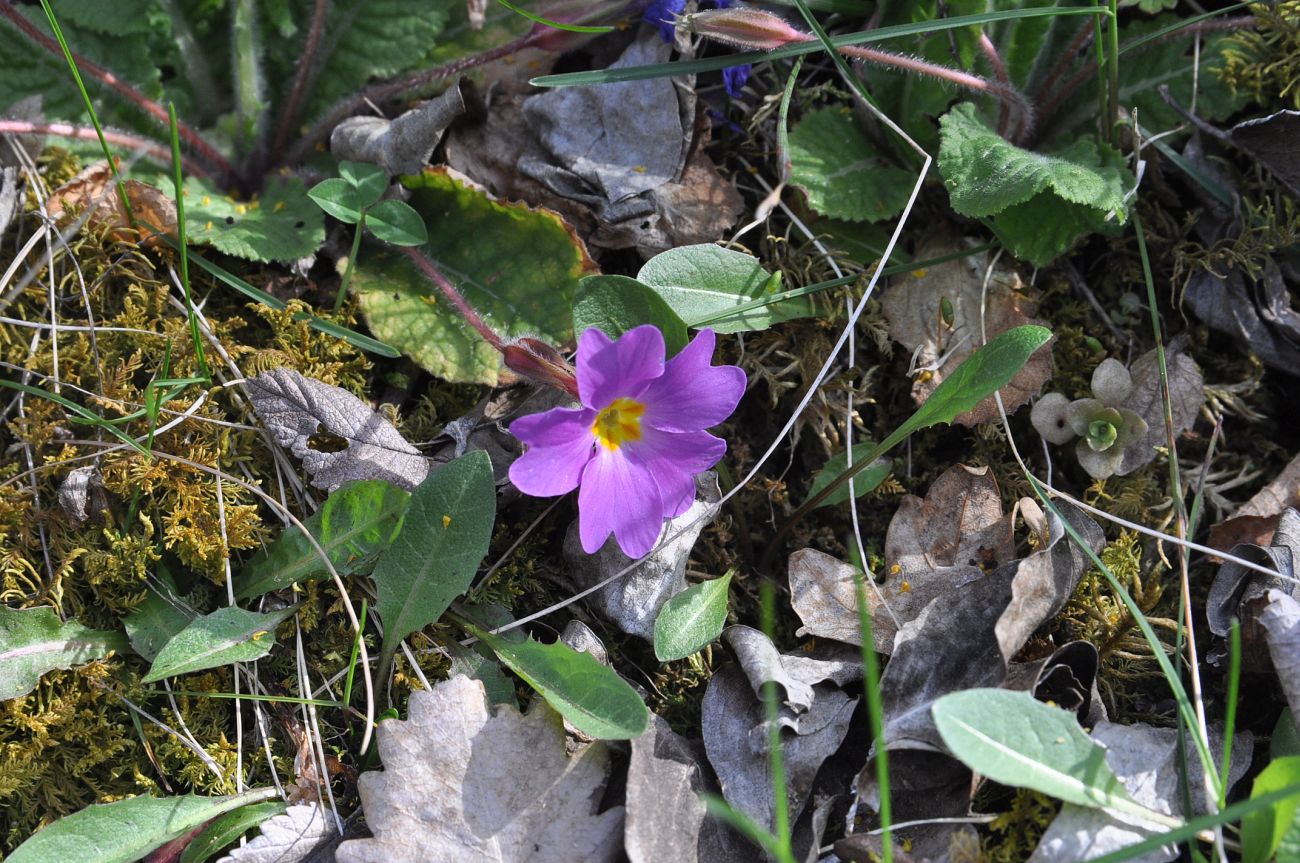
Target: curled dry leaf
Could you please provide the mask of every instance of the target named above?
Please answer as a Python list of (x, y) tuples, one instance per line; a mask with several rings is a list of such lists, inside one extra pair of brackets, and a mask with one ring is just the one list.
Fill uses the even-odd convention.
[(1300, 507), (1300, 454), (1286, 465), (1278, 476), (1233, 513), (1231, 517), (1211, 527), (1209, 545), (1225, 551), (1240, 543), (1268, 545), (1276, 529), (1282, 512), (1289, 507)]
[[(1147, 433), (1126, 447), (1116, 473), (1124, 476), (1155, 459), (1156, 447), (1168, 446), (1168, 437), (1165, 423), (1162, 387), (1157, 353), (1154, 349), (1141, 355), (1131, 366), (1132, 389), (1119, 407), (1132, 411), (1144, 420), (1147, 426)], [(1192, 428), (1204, 402), (1203, 378), (1196, 364), (1186, 352), (1190, 340), (1184, 335), (1172, 339), (1165, 350), (1174, 438)]]
[(333, 853), (323, 852), (329, 856), (320, 856), (319, 848), (337, 837), (336, 823), (333, 815), (316, 803), (289, 806), (286, 811), (263, 822), (260, 826), (260, 835), (255, 837), (242, 847), (235, 848), (218, 863), (298, 863), (310, 859), (324, 863), (334, 860)]
[(85, 169), (51, 194), (47, 203), (48, 214), (57, 221), (82, 216), (90, 210), (89, 222), (110, 228), (115, 241), (133, 241), (137, 235), (131, 228), (133, 217), (146, 246), (155, 246), (163, 242), (156, 236), (160, 233), (174, 238), (177, 234), (177, 216), (174, 202), (157, 188), (133, 179), (124, 180), (123, 185), (130, 207), (129, 217), (107, 162), (101, 162)]
[(330, 149), (334, 158), (377, 165), (391, 175), (416, 174), (423, 170), (446, 129), (466, 108), (458, 81), (442, 94), (390, 120), (382, 117), (360, 116), (345, 119), (336, 126), (330, 136)]
[[(1295, 563), (1300, 560), (1300, 512), (1288, 507), (1280, 517), (1271, 545), (1238, 544), (1232, 550), (1233, 555), (1277, 571), (1281, 576), (1270, 576), (1247, 568), (1233, 561), (1227, 561), (1221, 566), (1212, 583), (1206, 601), (1206, 613), (1211, 631), (1220, 636), (1227, 636), (1233, 617), (1250, 624), (1255, 618), (1244, 605), (1263, 597), (1272, 589), (1294, 597), (1300, 596), (1300, 585), (1296, 581)], [(1259, 655), (1258, 644), (1252, 644), (1259, 633), (1254, 627), (1243, 626), (1243, 643), (1247, 656)]]
[(331, 491), (346, 482), (356, 480), (381, 479), (409, 491), (417, 487), (428, 476), (428, 462), (390, 423), (355, 396), (345, 390), (304, 376), (293, 370), (282, 367), (269, 370), (247, 380), (244, 385), (255, 410), (279, 445), (287, 448), (300, 459), (316, 487)]
[(1100, 663), (1099, 653), (1094, 644), (1078, 640), (1064, 644), (1047, 657), (1036, 661), (1011, 664), (1002, 688), (1031, 692), (1037, 700), (1054, 704), (1064, 709), (1075, 711), (1081, 725), (1089, 727), (1108, 718), (1096, 684)]
[[(914, 355), (916, 372), (912, 389), (913, 397), (919, 405), (976, 349), (1008, 329), (1025, 324), (1047, 325), (1035, 317), (1037, 304), (1035, 291), (1023, 285), (1015, 271), (995, 267), (985, 292), (988, 257), (984, 252), (903, 275), (882, 297), (882, 307), (889, 323), (889, 335)], [(1013, 412), (1038, 393), (1052, 373), (1051, 341), (1038, 350), (1000, 393), (1007, 413)], [(953, 421), (968, 426), (994, 421), (999, 415), (992, 395)], [(940, 237), (918, 249), (916, 259), (939, 257), (961, 251), (960, 241)]]
[[(653, 551), (628, 573), (592, 596), (588, 602), (623, 631), (653, 642), (655, 620), (660, 610), (669, 599), (687, 588), (685, 572), (691, 551), (701, 532), (712, 520), (720, 493), (715, 472), (709, 471), (696, 477), (697, 499), (682, 515), (667, 521), (659, 539), (685, 531), (662, 547)], [(563, 553), (577, 588), (585, 589), (601, 582), (629, 566), (634, 561), (623, 553), (612, 535), (595, 554), (589, 555), (582, 551), (576, 520), (570, 527), (565, 539)]]
[(1284, 693), (1293, 715), (1300, 714), (1300, 601), (1291, 595), (1272, 588), (1265, 595), (1266, 606), (1257, 618), (1264, 631), (1270, 654)]
[(75, 525), (80, 526), (88, 520), (97, 516), (108, 506), (108, 500), (100, 469), (96, 466), (84, 466), (72, 470), (59, 486), (58, 495), (60, 507), (64, 513)]
[(560, 717), (542, 702), (523, 715), (507, 705), (489, 709), (482, 684), (460, 675), (436, 685), (432, 691), (411, 693), (409, 719), (382, 722), (376, 734), (384, 770), (362, 774), (358, 784), (366, 819), (375, 837), (341, 843), (336, 856), (339, 863), (429, 863), (434, 860), (467, 863), (561, 863), (613, 861), (621, 847), (624, 815), (622, 806), (598, 812), (608, 772), (607, 750), (594, 742), (569, 759)]

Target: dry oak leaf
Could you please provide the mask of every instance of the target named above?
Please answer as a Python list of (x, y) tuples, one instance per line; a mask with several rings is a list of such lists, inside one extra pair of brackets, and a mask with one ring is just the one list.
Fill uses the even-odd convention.
[(481, 682), (459, 675), (436, 685), (432, 691), (412, 692), (407, 721), (389, 720), (378, 725), (377, 742), (385, 770), (361, 775), (358, 786), (366, 819), (374, 837), (343, 842), (335, 853), (338, 863), (604, 863), (614, 860), (622, 847), (624, 810), (619, 806), (598, 813), (608, 774), (608, 752), (601, 743), (590, 744), (569, 759), (561, 717), (540, 700), (524, 715), (509, 706), (489, 706)]
[[(995, 267), (987, 279), (988, 257), (983, 252), (914, 271), (897, 280), (882, 297), (882, 308), (889, 324), (889, 335), (914, 355), (912, 396), (919, 405), (977, 348), (1010, 328), (1027, 324), (1048, 325), (1037, 317), (1036, 292), (1024, 285), (1013, 270)], [(999, 392), (1007, 412), (1011, 413), (1037, 395), (1052, 373), (1051, 340), (1042, 346)], [(968, 426), (998, 420), (999, 412), (991, 394), (970, 411), (956, 417), (953, 422)], [(959, 241), (939, 237), (918, 249), (916, 259), (925, 260), (963, 251)]]

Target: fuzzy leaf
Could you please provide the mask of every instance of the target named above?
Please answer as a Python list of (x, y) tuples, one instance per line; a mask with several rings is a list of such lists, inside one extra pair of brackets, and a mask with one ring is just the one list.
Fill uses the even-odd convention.
[(224, 797), (183, 796), (160, 798), (141, 796), (106, 804), (93, 805), (56, 821), (30, 837), (6, 859), (8, 863), (133, 863), (154, 849), (222, 814), (275, 796), (275, 789), (261, 789), (236, 796)]
[(915, 179), (911, 173), (888, 164), (861, 132), (848, 109), (830, 108), (811, 113), (789, 133), (789, 153), (792, 166), (791, 181), (805, 190), (811, 207), (822, 215), (853, 221), (877, 222), (897, 216), (905, 206)]
[(8, 700), (25, 694), (35, 687), (42, 674), (57, 669), (68, 669), (106, 656), (110, 651), (129, 651), (126, 638), (119, 632), (91, 630), (74, 621), (61, 622), (52, 607), (42, 607), (18, 610), (0, 606), (0, 700)]
[(471, 631), (494, 651), (500, 660), (544, 697), (546, 701), (579, 731), (592, 738), (614, 740), (635, 738), (644, 733), (649, 723), (649, 712), (637, 692), (611, 668), (602, 664), (589, 654), (577, 651), (560, 641), (544, 644), (531, 640), (513, 642), (476, 628)]
[(377, 592), (376, 608), (385, 628), (379, 668), (386, 669), (403, 637), (439, 619), (453, 600), (464, 593), (487, 552), (496, 513), (495, 485), (490, 461), (485, 451), (473, 451), (437, 469), (412, 493), (404, 527), (380, 561), (373, 574)]
[(654, 642), (656, 656), (662, 663), (691, 656), (719, 637), (726, 622), (729, 586), (731, 581), (731, 572), (723, 576), (690, 587), (669, 599), (661, 609), (655, 621)]
[(296, 611), (297, 605), (272, 613), (261, 614), (233, 606), (225, 607), (195, 620), (173, 637), (162, 647), (142, 682), (149, 683), (179, 675), (238, 662), (252, 661), (266, 655), (275, 643), (275, 628)]
[(580, 282), (573, 303), (574, 331), (580, 333), (593, 326), (612, 338), (616, 338), (634, 327), (644, 324), (652, 324), (663, 332), (667, 356), (673, 356), (686, 345), (688, 337), (685, 323), (656, 292), (635, 279), (617, 275), (597, 275), (583, 278)]
[[(893, 467), (893, 459), (877, 459), (875, 463), (853, 478), (853, 487), (856, 497), (860, 497), (878, 487), (889, 475)], [(822, 468), (815, 474), (807, 496), (811, 498), (848, 467), (847, 453), (841, 452), (830, 457)], [(847, 484), (818, 505), (822, 507), (844, 502), (849, 500), (849, 488)], [(871, 441), (864, 441), (853, 446), (854, 464), (869, 454), (876, 445)]]
[[(581, 242), (561, 217), (548, 210), (501, 202), (447, 168), (437, 168), (402, 180), (413, 192), (410, 202), (432, 228), (422, 251), (456, 286), (495, 331), (506, 337), (529, 335), (561, 345), (573, 337), (570, 305), (580, 277), (596, 269)], [(394, 252), (366, 249), (361, 254), (353, 284), (367, 321), (376, 336), (401, 349), (425, 369), (449, 381), (497, 384), (501, 355), (478, 336), (410, 260)]]
[(251, 202), (239, 202), (229, 197), (210, 182), (192, 177), (185, 182), (186, 225), (190, 241), (197, 244), (208, 244), (229, 255), (255, 261), (291, 263), (314, 253), (325, 239), (324, 220), (320, 207), (309, 197), (302, 181), (294, 177), (273, 176), (268, 180), (259, 199)]
[(754, 256), (712, 244), (698, 244), (674, 248), (656, 255), (644, 264), (636, 279), (657, 293), (692, 328), (708, 327), (719, 333), (733, 333), (764, 329), (783, 321), (815, 314), (816, 308), (811, 298), (785, 300), (740, 311), (732, 311), (764, 297), (777, 293), (781, 287), (780, 277), (766, 271)]
[[(346, 484), (331, 494), (318, 511), (303, 521), (304, 525), (324, 550), (340, 576), (368, 572), (378, 554), (387, 549), (401, 528), (410, 497), (409, 493), (381, 480), (364, 480)], [(297, 527), (288, 527), (267, 553), (257, 558), (241, 573), (236, 582), (236, 596), (240, 599), (250, 598), (309, 579), (327, 577), (328, 571), (315, 548)]]

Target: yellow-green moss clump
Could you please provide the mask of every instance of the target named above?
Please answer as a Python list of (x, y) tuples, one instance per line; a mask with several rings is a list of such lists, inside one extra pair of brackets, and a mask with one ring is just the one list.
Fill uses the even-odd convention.
[(1224, 64), (1215, 71), (1235, 92), (1247, 95), (1267, 108), (1300, 108), (1300, 2), (1295, 0), (1276, 3), (1259, 3), (1251, 7), (1256, 19), (1256, 29), (1239, 31), (1226, 39), (1223, 53)]

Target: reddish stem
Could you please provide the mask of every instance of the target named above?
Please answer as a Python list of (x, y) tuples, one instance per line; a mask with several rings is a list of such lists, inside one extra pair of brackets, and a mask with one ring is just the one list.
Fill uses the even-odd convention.
[(417, 247), (404, 247), (399, 250), (408, 257), (438, 288), (443, 295), (475, 330), (495, 349), (504, 353), (505, 345), (504, 341), (482, 318), (459, 291)]
[[(1006, 67), (995, 46), (982, 30), (979, 35), (979, 45), (986, 58), (993, 70), (995, 78), (1003, 85), (1010, 87), (1011, 83)], [(998, 130), (999, 135), (1005, 135), (1009, 112), (1007, 104), (1003, 101), (999, 111)]]
[[(1059, 80), (1069, 66), (1079, 55), (1094, 35), (1095, 29), (1092, 21), (1085, 21), (1081, 26), (1073, 39), (1045, 77), (1033, 95), (1035, 101), (1041, 103), (1046, 96), (1047, 89)], [(1045, 112), (1044, 116), (1050, 116), (1050, 112)]]
[(303, 159), (310, 149), (328, 136), (339, 122), (361, 111), (370, 103), (380, 103), (446, 78), (453, 77), (473, 68), (496, 60), (532, 46), (539, 36), (536, 30), (485, 52), (456, 60), (444, 65), (373, 85), (339, 102), (317, 121), (308, 133), (289, 149), (280, 164), (294, 164)]
[[(45, 122), (35, 123), (28, 121), (0, 119), (0, 135), (49, 135), (93, 141), (98, 139), (95, 128), (58, 122)], [(171, 154), (169, 150), (147, 139), (111, 130), (104, 130), (104, 137), (108, 142), (132, 149), (142, 150), (158, 163), (168, 165), (171, 161)], [(187, 157), (182, 157), (182, 164), (188, 174), (206, 178), (210, 176), (208, 171)]]
[[(169, 126), (168, 113), (161, 105), (146, 96), (108, 70), (73, 52), (73, 57), (79, 69), (107, 86), (150, 115), (165, 127)], [(232, 178), (238, 176), (232, 164), (188, 125), (178, 122), (178, 134), (194, 151), (206, 161), (221, 172)], [(0, 13), (26, 36), (59, 58), (63, 58), (63, 51), (56, 41), (40, 31), (7, 0), (0, 0)]]
[(284, 110), (274, 136), (271, 152), (276, 153), (283, 152), (290, 130), (297, 119), (311, 74), (311, 69), (322, 38), (329, 5), (327, 0), (315, 0), (312, 18), (307, 38), (297, 66), (294, 81)]

